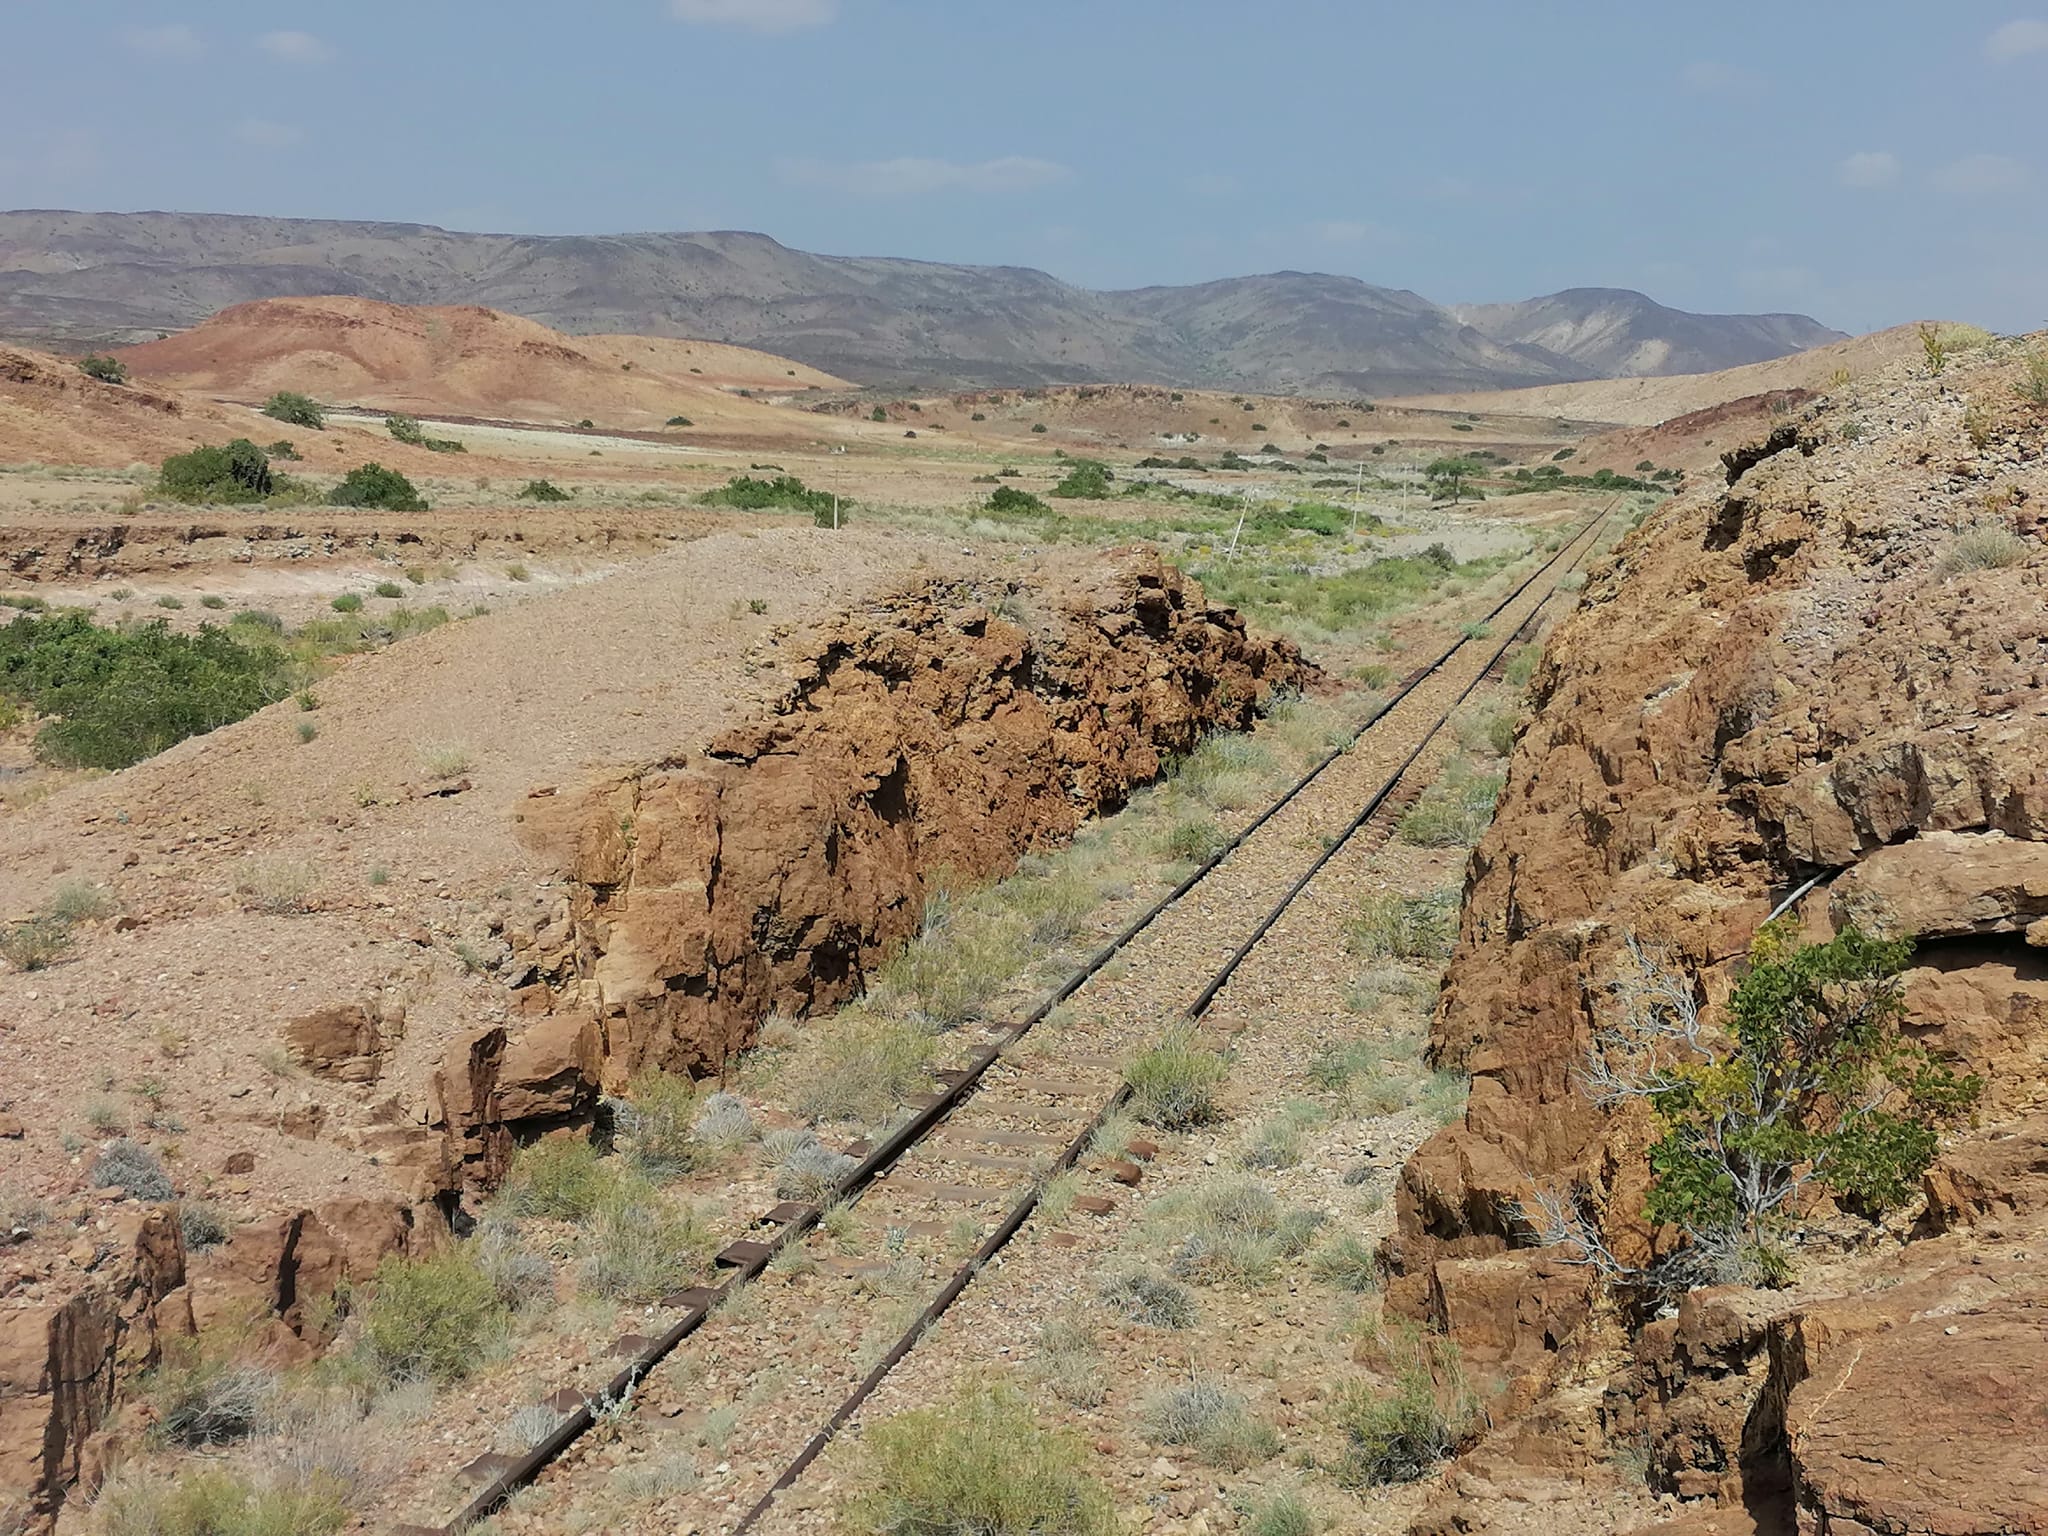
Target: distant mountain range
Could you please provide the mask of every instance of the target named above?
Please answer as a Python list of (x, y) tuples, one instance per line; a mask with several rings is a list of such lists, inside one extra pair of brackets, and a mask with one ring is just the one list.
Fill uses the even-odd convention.
[(339, 294), (410, 304), (476, 304), (525, 316), (570, 333), (631, 333), (732, 342), (773, 352), (873, 387), (932, 388), (1120, 380), (1278, 392), (1388, 395), (1711, 370), (1774, 358), (1843, 337), (1804, 315), (1692, 315), (1626, 290), (1578, 289), (1522, 303), (1447, 308), (1414, 294), (1339, 276), (1286, 272), (1192, 285), (1103, 292), (1073, 287), (1034, 269), (811, 255), (746, 232), (537, 237), (460, 233), (422, 225), (151, 212), (127, 214), (28, 211), (0, 213), (0, 338), (64, 350), (141, 341), (195, 324), (226, 305), (266, 297)]

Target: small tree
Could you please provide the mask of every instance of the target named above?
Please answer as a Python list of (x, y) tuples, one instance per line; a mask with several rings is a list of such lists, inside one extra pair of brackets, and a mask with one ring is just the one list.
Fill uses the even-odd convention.
[(887, 413), (884, 407), (880, 405), (875, 405), (870, 414), (870, 420), (878, 423), (887, 421)]
[(324, 430), (324, 411), (314, 400), (303, 394), (290, 391), (278, 391), (271, 396), (263, 408), (264, 415), (288, 424), (314, 430)]
[[(1851, 927), (1823, 944), (1799, 944), (1789, 921), (1764, 926), (1752, 947), (1751, 968), (1728, 1001), (1724, 1046), (1704, 1024), (1690, 983), (1660, 966), (1631, 939), (1629, 970), (1618, 985), (1620, 1018), (1597, 1035), (1584, 1067), (1584, 1086), (1597, 1104), (1647, 1101), (1661, 1133), (1649, 1152), (1653, 1180), (1644, 1215), (1653, 1222), (1674, 1224), (1689, 1238), (1698, 1270), (1725, 1255), (1746, 1278), (1782, 1279), (1790, 1268), (1781, 1243), (1796, 1221), (1798, 1197), (1811, 1185), (1871, 1217), (1904, 1200), (1935, 1157), (1940, 1130), (1966, 1119), (1982, 1090), (1982, 1078), (1962, 1075), (1899, 1032), (1905, 1013), (1900, 975), (1910, 960), (1911, 942), (1876, 940)], [(1552, 1228), (1572, 1228), (1573, 1212), (1553, 1198), (1539, 1202)], [(1576, 1244), (1594, 1258), (1598, 1240), (1576, 1230), (1545, 1234)]]
[(416, 446), (425, 446), (427, 441), (421, 424), (417, 418), (402, 414), (394, 414), (386, 417), (385, 425), (389, 434), (394, 440)]
[(1459, 456), (1445, 456), (1432, 461), (1425, 469), (1425, 475), (1432, 485), (1432, 499), (1449, 499), (1454, 505), (1462, 498), (1467, 480), (1481, 472), (1482, 466), (1470, 458)]
[(259, 501), (272, 494), (276, 487), (265, 452), (246, 439), (236, 439), (223, 446), (208, 446), (164, 459), (159, 472), (158, 493), (179, 502), (232, 504)]
[(129, 372), (125, 364), (109, 355), (90, 354), (80, 360), (78, 366), (84, 374), (99, 381), (116, 385), (122, 385), (128, 382)]

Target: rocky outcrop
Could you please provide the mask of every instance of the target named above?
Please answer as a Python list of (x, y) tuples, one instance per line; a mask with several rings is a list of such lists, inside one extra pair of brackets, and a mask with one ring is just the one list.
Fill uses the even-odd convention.
[(777, 663), (789, 684), (779, 707), (690, 756), (619, 774), (580, 793), (533, 799), (527, 830), (573, 881), (569, 967), (557, 976), (556, 1008), (598, 1020), (604, 1076), (613, 1080), (647, 1064), (703, 1072), (746, 1043), (769, 1012), (800, 1016), (856, 996), (881, 960), (916, 930), (927, 882), (940, 871), (976, 880), (1008, 871), (1022, 852), (1063, 842), (1086, 818), (1111, 810), (1209, 731), (1244, 728), (1275, 690), (1301, 687), (1313, 673), (1287, 642), (1253, 640), (1234, 611), (1209, 606), (1197, 585), (1148, 554), (1128, 553), (1100, 574), (1017, 593), (939, 583), (789, 644)]
[(88, 1244), (89, 1275), (66, 1295), (0, 1311), (0, 1491), (27, 1500), (23, 1518), (48, 1516), (70, 1486), (94, 1469), (93, 1440), (111, 1414), (119, 1384), (158, 1361), (163, 1336), (191, 1333), (193, 1322), (185, 1285), (185, 1257), (175, 1214), (166, 1207), (122, 1212), (105, 1239)]
[[(1988, 1080), (1980, 1121), (1929, 1174), (1926, 1212), (1854, 1241), (1830, 1283), (1849, 1296), (1884, 1245), (1917, 1233), (2025, 1234), (2040, 1218), (2038, 1113), (2048, 1098), (2048, 553), (2038, 513), (2048, 502), (2047, 417), (2016, 394), (2013, 354), (1993, 352), (1933, 379), (1899, 373), (1789, 419), (1726, 462), (1726, 484), (1665, 504), (1589, 578), (1582, 607), (1556, 630), (1534, 680), (1535, 718), (1516, 747), (1498, 817), (1470, 864), (1458, 945), (1433, 1027), (1433, 1056), (1473, 1073), (1468, 1113), (1417, 1152), (1400, 1180), (1390, 1304), (1498, 1352), (1558, 1351), (1557, 1309), (1537, 1266), (1482, 1307), (1445, 1308), (1444, 1268), (1517, 1253), (1533, 1238), (1515, 1203), (1537, 1185), (1574, 1189), (1620, 1260), (1639, 1263), (1675, 1241), (1642, 1219), (1651, 1128), (1640, 1110), (1605, 1114), (1581, 1090), (1578, 1067), (1606, 1010), (1626, 937), (1633, 934), (1694, 977), (1710, 1014), (1733, 984), (1755, 929), (1779, 902), (1815, 884), (1793, 910), (1815, 938), (1851, 923), (1920, 941), (1906, 991), (1912, 1031), (1935, 1051)], [(1616, 1396), (1651, 1416), (1664, 1487), (1692, 1495), (1747, 1496), (1780, 1478), (1810, 1531), (2036, 1529), (1989, 1505), (1982, 1524), (1922, 1524), (1933, 1503), (1865, 1498), (1852, 1465), (1855, 1435), (1886, 1436), (1861, 1367), (1821, 1411), (1815, 1319), (1842, 1316), (1808, 1295), (1789, 1311), (1713, 1294), (1648, 1327), (1594, 1308), (1630, 1361)], [(2013, 1368), (2048, 1372), (2038, 1333), (2013, 1320), (1996, 1334)], [(1892, 1292), (1863, 1306), (1873, 1330), (1899, 1325), (1911, 1307)], [(1918, 1335), (1902, 1331), (1891, 1348), (1908, 1371)], [(1987, 1403), (1995, 1388), (1961, 1384), (1957, 1401)]]

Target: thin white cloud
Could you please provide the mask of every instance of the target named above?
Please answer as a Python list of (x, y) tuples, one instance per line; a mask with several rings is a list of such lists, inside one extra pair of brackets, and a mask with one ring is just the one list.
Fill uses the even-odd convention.
[(2034, 18), (2021, 18), (2008, 22), (1994, 30), (1984, 44), (1986, 53), (1993, 61), (2008, 62), (2036, 52), (2048, 52), (2048, 21)]
[(1932, 174), (1932, 181), (1937, 190), (1958, 197), (1981, 198), (2015, 193), (2024, 188), (2030, 179), (2029, 169), (2024, 163), (2007, 156), (1989, 153), (1980, 153), (1962, 157), (1939, 168)]
[(1701, 95), (1736, 96), (1753, 94), (1763, 86), (1763, 77), (1752, 71), (1711, 59), (1691, 61), (1680, 70), (1680, 84), (1688, 91)]
[(241, 142), (256, 148), (268, 150), (279, 150), (293, 147), (303, 139), (303, 132), (298, 126), (260, 118), (245, 118), (235, 125), (234, 134)]
[(192, 26), (181, 23), (149, 27), (132, 27), (124, 29), (120, 35), (122, 43), (136, 51), (166, 57), (185, 57), (196, 56), (204, 51), (204, 43)]
[(689, 24), (731, 27), (771, 35), (779, 35), (826, 25), (836, 18), (839, 0), (669, 0), (669, 9), (675, 19)]
[(280, 30), (264, 33), (257, 41), (257, 46), (264, 52), (281, 61), (299, 64), (316, 64), (324, 62), (333, 56), (333, 49), (326, 41), (311, 33), (295, 30)]
[(903, 198), (953, 191), (988, 193), (1030, 190), (1064, 180), (1072, 174), (1067, 167), (1047, 160), (1023, 156), (1008, 156), (977, 162), (958, 162), (935, 158), (907, 157), (861, 162), (835, 162), (813, 159), (783, 159), (776, 163), (777, 172), (785, 182), (870, 198)]
[(1893, 184), (1900, 178), (1901, 166), (1897, 156), (1885, 151), (1860, 151), (1847, 156), (1837, 165), (1837, 179), (1845, 186), (1856, 188), (1878, 188)]

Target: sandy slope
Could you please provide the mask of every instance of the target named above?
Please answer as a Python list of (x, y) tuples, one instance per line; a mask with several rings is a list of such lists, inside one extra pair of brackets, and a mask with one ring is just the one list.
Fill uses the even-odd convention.
[(1704, 374), (1598, 380), (1514, 390), (1419, 396), (1392, 403), (1419, 408), (1570, 418), (1575, 420), (1646, 426), (1747, 396), (1790, 388), (1821, 389), (1840, 368), (1855, 376), (1878, 369), (1920, 349), (1916, 325), (1904, 325), (1761, 363)]

